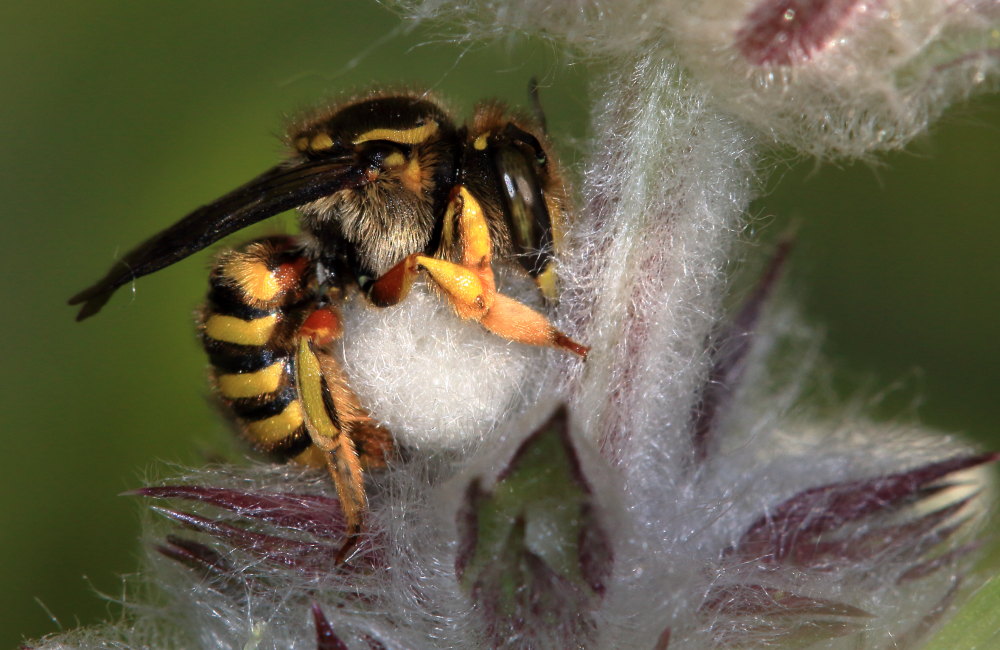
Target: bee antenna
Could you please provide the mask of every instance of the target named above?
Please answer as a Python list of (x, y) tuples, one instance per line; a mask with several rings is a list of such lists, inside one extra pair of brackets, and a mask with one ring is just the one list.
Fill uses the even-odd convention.
[(532, 76), (529, 80), (528, 87), (528, 92), (532, 106), (532, 110), (542, 133), (548, 136), (547, 129), (547, 123), (546, 116), (540, 98), (539, 85), (537, 77)]

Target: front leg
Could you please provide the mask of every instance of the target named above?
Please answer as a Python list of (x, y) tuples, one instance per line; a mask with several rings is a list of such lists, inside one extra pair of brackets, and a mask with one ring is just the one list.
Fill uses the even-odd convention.
[(554, 327), (548, 318), (524, 304), (496, 291), (494, 276), (491, 265), (492, 243), (480, 203), (463, 186), (459, 187), (449, 205), (445, 217), (446, 221), (457, 217), (459, 239), (462, 243), (463, 255), (460, 264), (419, 254), (411, 254), (372, 283), (367, 291), (374, 305), (385, 306), (396, 304), (408, 294), (418, 273), (424, 269), (443, 291), (458, 315), (463, 319), (476, 321), (490, 331), (508, 340), (532, 345), (557, 347), (586, 358), (589, 348), (571, 339)]

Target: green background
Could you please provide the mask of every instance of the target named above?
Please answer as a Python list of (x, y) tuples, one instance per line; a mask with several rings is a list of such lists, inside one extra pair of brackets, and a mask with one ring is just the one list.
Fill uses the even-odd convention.
[[(0, 649), (29, 637), (113, 616), (116, 608), (95, 594), (120, 595), (122, 575), (137, 567), (139, 504), (116, 494), (171, 471), (170, 462), (197, 463), (228, 450), (227, 432), (206, 399), (205, 367), (189, 319), (204, 290), (207, 253), (141, 281), (134, 294), (124, 289), (97, 318), (77, 325), (65, 299), (104, 273), (116, 255), (193, 209), (272, 165), (281, 151), (276, 137), (287, 117), (328, 97), (377, 83), (432, 88), (465, 112), (476, 98), (493, 95), (523, 105), (528, 77), (539, 75), (552, 131), (572, 167), (586, 128), (585, 71), (558, 61), (548, 46), (524, 42), (469, 49), (446, 43), (430, 29), (411, 30), (371, 2), (225, 0), (17, 2), (0, 5), (0, 150), (5, 306), (3, 326), (2, 454), (0, 477)], [(810, 162), (781, 170), (768, 185), (772, 194), (755, 204), (756, 226), (768, 238), (797, 221), (799, 238), (789, 284), (808, 320), (826, 332), (825, 350), (837, 369), (833, 387), (843, 395), (870, 395), (895, 386), (875, 409), (880, 417), (915, 414), (929, 425), (1000, 447), (994, 423), (1000, 420), (997, 313), (1000, 170), (1000, 102), (992, 98), (959, 108), (907, 152), (883, 158), (884, 166), (817, 167)]]

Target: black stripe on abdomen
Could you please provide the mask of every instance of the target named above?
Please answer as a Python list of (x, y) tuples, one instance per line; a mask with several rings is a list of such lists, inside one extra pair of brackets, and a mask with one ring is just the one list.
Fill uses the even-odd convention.
[(300, 454), (310, 447), (312, 441), (304, 424), (290, 434), (278, 442), (262, 450), (263, 451), (277, 460), (288, 460)]
[(207, 336), (203, 336), (203, 344), (211, 364), (219, 373), (226, 374), (255, 372), (271, 365), (286, 353), (282, 350), (276, 350), (269, 346), (243, 345), (219, 341)]
[(253, 398), (234, 399), (229, 402), (234, 413), (240, 418), (249, 422), (259, 421), (279, 414), (284, 411), (287, 406), (297, 398), (297, 392), (293, 386), (289, 385), (273, 393), (263, 395)]
[(210, 289), (207, 297), (209, 309), (214, 313), (232, 316), (246, 320), (252, 320), (272, 315), (272, 311), (255, 307), (247, 303), (239, 290), (223, 282), (220, 276), (213, 274), (210, 281)]

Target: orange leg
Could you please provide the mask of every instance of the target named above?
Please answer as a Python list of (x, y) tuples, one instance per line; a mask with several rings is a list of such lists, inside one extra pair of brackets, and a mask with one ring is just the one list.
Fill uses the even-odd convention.
[(461, 318), (478, 322), (488, 330), (506, 339), (532, 345), (559, 347), (585, 358), (589, 348), (574, 341), (555, 328), (545, 316), (525, 305), (496, 291), (491, 262), (492, 245), (486, 221), (479, 202), (461, 185), (448, 208), (447, 220), (458, 214), (459, 239), (463, 246), (462, 262), (456, 263), (417, 254), (409, 255), (373, 283), (368, 293), (375, 305), (386, 306), (396, 304), (407, 295), (419, 270), (425, 270), (445, 293), (456, 312)]

